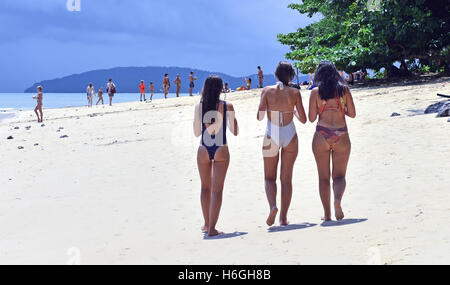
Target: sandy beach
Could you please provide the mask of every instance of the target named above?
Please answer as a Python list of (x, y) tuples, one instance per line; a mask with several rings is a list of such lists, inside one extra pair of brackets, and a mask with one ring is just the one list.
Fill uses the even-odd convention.
[[(360, 88), (352, 90), (358, 117), (347, 120), (352, 146), (343, 205), (345, 216), (344, 221), (321, 224), (322, 212), (315, 161), (310, 147), (316, 124), (295, 122), (299, 136), (299, 154), (294, 168), (293, 197), (289, 214), (290, 226), (268, 228), (265, 223), (269, 208), (265, 197), (261, 148), (266, 123), (255, 120), (261, 89), (227, 94), (226, 100), (233, 103), (240, 126), (239, 137), (228, 136), (231, 160), (225, 184), (223, 203), (217, 227), (227, 234), (216, 238), (205, 238), (201, 232), (200, 183), (196, 162), (196, 152), (200, 139), (193, 136), (192, 125), (195, 103), (199, 102), (199, 96), (156, 100), (150, 103), (121, 103), (116, 105), (44, 110), (44, 127), (36, 122), (33, 111), (23, 111), (0, 122), (0, 159), (3, 165), (0, 180), (0, 264), (189, 264), (450, 264), (450, 192), (450, 158), (450, 122), (433, 114), (424, 115), (423, 110), (431, 104), (442, 100), (435, 93), (450, 94), (450, 78), (442, 78), (436, 81), (420, 84)], [(304, 107), (308, 107), (309, 91), (302, 90)], [(390, 117), (396, 111), (400, 116)]]

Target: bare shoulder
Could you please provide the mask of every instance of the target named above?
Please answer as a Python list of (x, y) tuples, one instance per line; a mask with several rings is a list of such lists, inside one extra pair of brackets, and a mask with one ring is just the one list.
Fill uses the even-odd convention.
[(316, 87), (312, 89), (310, 95), (312, 98), (317, 98), (319, 94), (319, 89), (320, 88)]

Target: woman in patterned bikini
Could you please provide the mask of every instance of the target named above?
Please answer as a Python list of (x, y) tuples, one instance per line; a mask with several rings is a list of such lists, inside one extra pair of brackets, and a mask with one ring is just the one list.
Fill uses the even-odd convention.
[[(317, 164), (319, 179), (319, 187), (320, 195), (324, 210), (324, 215), (323, 220), (327, 221), (331, 220), (330, 198), (330, 176), (333, 180), (334, 202), (335, 216), (337, 220), (342, 220), (344, 216), (341, 205), (341, 201), (346, 187), (346, 175), (347, 165), (350, 154), (351, 146), (345, 118), (346, 115), (352, 118), (356, 117), (356, 112), (351, 93), (346, 83), (341, 77), (336, 68), (331, 62), (324, 61), (319, 64), (314, 76), (317, 87), (311, 90), (309, 109), (309, 121), (314, 122), (318, 116), (318, 121), (312, 144), (312, 148)], [(332, 171), (330, 171), (330, 156), (332, 161)]]

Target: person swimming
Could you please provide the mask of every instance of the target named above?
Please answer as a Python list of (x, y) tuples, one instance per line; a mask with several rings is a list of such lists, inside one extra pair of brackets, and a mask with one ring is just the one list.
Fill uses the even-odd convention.
[(222, 202), (222, 195), (225, 177), (227, 172), (230, 156), (228, 149), (226, 135), (227, 126), (234, 135), (238, 136), (238, 124), (235, 116), (233, 104), (219, 100), (223, 85), (223, 81), (219, 76), (211, 75), (205, 81), (202, 93), (201, 102), (195, 106), (194, 123), (194, 133), (196, 137), (201, 136), (200, 145), (197, 152), (197, 161), (199, 173), (201, 181), (201, 201), (204, 224), (201, 230), (211, 236), (222, 234), (215, 228), (218, 218)]
[[(344, 216), (341, 205), (342, 198), (346, 187), (346, 171), (351, 149), (351, 143), (349, 137), (346, 121), (346, 116), (353, 118), (356, 116), (356, 112), (351, 93), (345, 81), (341, 76), (334, 65), (328, 61), (324, 61), (319, 64), (314, 76), (317, 86), (311, 91), (309, 109), (309, 121), (314, 122), (318, 116), (318, 121), (312, 144), (313, 151), (317, 165), (319, 180), (319, 190), (324, 212), (323, 220), (327, 221), (331, 220), (330, 197), (330, 176), (332, 176), (333, 183), (335, 216), (337, 220), (342, 220)], [(330, 172), (330, 156), (332, 161), (332, 169)]]
[(290, 63), (282, 61), (278, 64), (275, 75), (279, 81), (276, 85), (265, 87), (262, 92), (257, 117), (258, 120), (263, 120), (266, 113), (268, 117), (266, 132), (264, 139), (263, 148), (264, 171), (266, 196), (269, 204), (269, 215), (266, 221), (267, 225), (273, 225), (278, 211), (276, 199), (277, 189), (276, 181), (278, 164), (281, 148), (281, 202), (280, 225), (288, 225), (287, 214), (292, 196), (292, 177), (294, 164), (298, 153), (298, 138), (293, 120), (295, 115), (303, 125), (307, 120), (302, 101), (301, 95), (299, 89), (289, 87), (290, 81), (295, 77), (295, 71)]

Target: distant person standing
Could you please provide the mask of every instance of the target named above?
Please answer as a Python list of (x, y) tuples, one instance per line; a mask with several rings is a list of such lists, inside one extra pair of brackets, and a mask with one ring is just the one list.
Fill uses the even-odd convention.
[[(38, 123), (43, 122), (43, 113), (42, 109), (43, 99), (42, 86), (38, 86), (37, 88), (38, 94), (32, 97), (37, 100), (37, 104), (34, 110), (34, 111), (36, 114), (38, 121)], [(39, 117), (38, 110), (40, 114), (40, 116)]]
[(260, 66), (257, 67), (258, 71), (259, 84), (259, 88), (263, 88), (263, 81), (264, 75), (262, 70)]
[(193, 76), (194, 72), (192, 70), (189, 76), (189, 93), (191, 97), (192, 95), (193, 89), (195, 86), (194, 82), (197, 78)]
[(151, 94), (150, 102), (151, 100), (152, 102), (152, 98), (154, 93), (154, 86), (153, 82), (150, 82), (150, 86), (149, 87)]
[(100, 88), (98, 92), (98, 100), (96, 104), (97, 106), (100, 101), (101, 101), (103, 106), (104, 103), (103, 98), (103, 88)]
[(170, 80), (167, 73), (164, 76), (162, 86), (163, 84), (163, 87), (165, 99), (167, 99), (167, 95), (169, 91), (170, 87)]
[(112, 101), (113, 97), (116, 92), (116, 86), (112, 80), (113, 79), (109, 79), (109, 82), (107, 84), (106, 89), (108, 93), (109, 96), (110, 106), (112, 106)]
[(89, 83), (89, 86), (88, 86), (86, 91), (87, 93), (88, 107), (92, 107), (93, 99), (93, 98), (95, 95), (95, 91), (94, 87), (92, 83)]
[(140, 102), (142, 102), (142, 99), (143, 97), (145, 102), (146, 100), (145, 94), (146, 90), (146, 87), (144, 81), (145, 80), (141, 80), (139, 87), (140, 91)]
[(179, 97), (179, 94), (181, 86), (181, 79), (179, 74), (177, 74), (177, 76), (175, 80), (174, 81), (175, 85), (176, 83), (176, 97)]

